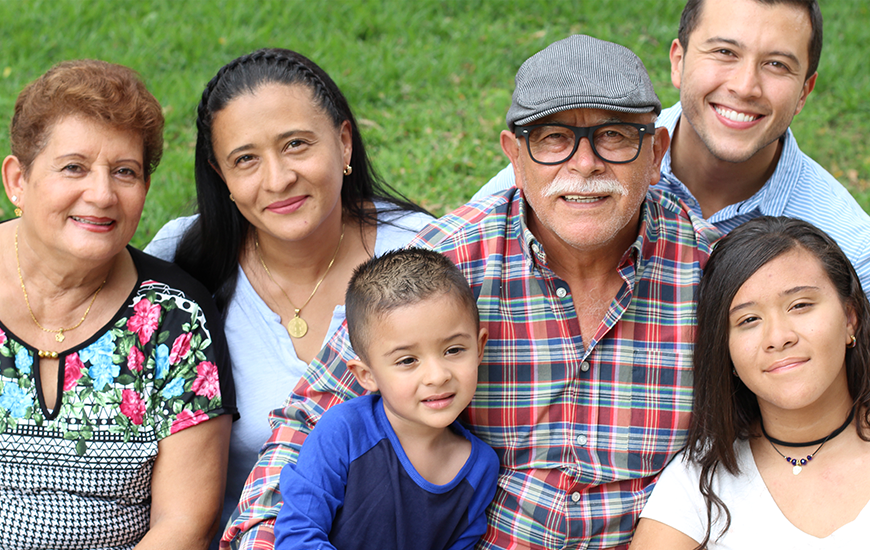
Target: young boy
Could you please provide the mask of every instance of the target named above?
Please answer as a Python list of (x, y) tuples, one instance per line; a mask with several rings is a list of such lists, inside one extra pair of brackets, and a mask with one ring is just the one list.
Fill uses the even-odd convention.
[(346, 297), (347, 329), (358, 359), (347, 364), (363, 389), (379, 394), (361, 396), (328, 409), (304, 443), (297, 464), (284, 466), (279, 482), (284, 503), (275, 523), (276, 549), (317, 548), (399, 550), (471, 549), (486, 529), (485, 509), (494, 497), (499, 464), (496, 453), (455, 420), (471, 401), (477, 385), (477, 371), (487, 338), (486, 328), (480, 328), (476, 301), (463, 275), (448, 258), (427, 249), (405, 249), (384, 254), (359, 266), (350, 281)]

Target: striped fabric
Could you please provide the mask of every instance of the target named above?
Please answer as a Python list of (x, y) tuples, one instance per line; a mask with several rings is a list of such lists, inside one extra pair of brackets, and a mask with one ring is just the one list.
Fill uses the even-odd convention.
[[(786, 216), (807, 221), (829, 234), (843, 250), (854, 266), (864, 289), (870, 289), (870, 219), (844, 186), (823, 168), (800, 150), (792, 132), (789, 128), (782, 138), (783, 144), (778, 164), (773, 174), (761, 189), (747, 200), (730, 205), (712, 215), (707, 221), (726, 234), (742, 223), (758, 216)], [(656, 187), (676, 195), (701, 218), (701, 210), (695, 198), (684, 184), (678, 180), (671, 170), (671, 152), (669, 148), (662, 162), (661, 173), (662, 178)], [(681, 102), (662, 112), (656, 126), (665, 126), (672, 137), (682, 114)]]
[[(478, 391), (461, 419), (498, 453), (502, 466), (496, 498), (488, 511), (489, 528), (478, 549), (538, 548), (625, 548), (654, 478), (685, 441), (691, 406), (691, 359), (694, 318), (693, 295), (717, 231), (681, 208), (672, 196), (651, 192), (643, 205), (639, 236), (617, 267), (624, 282), (592, 340), (583, 343), (569, 287), (548, 268), (544, 249), (525, 225), (522, 193), (512, 189), (463, 207), (427, 226), (412, 243), (444, 252), (462, 269), (477, 297), (482, 322), (490, 333), (479, 376)], [(245, 548), (271, 548), (273, 520), (281, 501), (277, 489), (280, 467), (294, 460), (307, 432), (327, 407), (363, 392), (345, 366), (354, 355), (343, 326), (313, 363), (283, 410), (275, 410), (271, 417), (274, 430), (248, 483), (224, 539)]]

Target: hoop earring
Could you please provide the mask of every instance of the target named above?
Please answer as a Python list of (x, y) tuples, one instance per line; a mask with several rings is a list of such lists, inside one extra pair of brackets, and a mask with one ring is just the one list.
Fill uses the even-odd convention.
[(234, 203), (235, 203), (235, 200), (231, 192), (229, 195), (229, 197), (230, 201)]
[(850, 336), (851, 338), (851, 342), (846, 346), (848, 350), (849, 349), (855, 348), (857, 343), (855, 335), (854, 334)]
[(346, 177), (352, 173), (352, 168), (349, 164), (344, 168), (343, 173)]

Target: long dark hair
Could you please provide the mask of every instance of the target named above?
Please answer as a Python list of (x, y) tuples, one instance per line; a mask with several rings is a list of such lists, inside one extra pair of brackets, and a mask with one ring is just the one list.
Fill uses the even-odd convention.
[(707, 534), (698, 549), (704, 548), (711, 537), (713, 506), (725, 514), (725, 531), (730, 525), (730, 512), (713, 490), (712, 481), (717, 469), (723, 468), (733, 475), (740, 474), (733, 442), (748, 439), (761, 416), (756, 396), (740, 379), (732, 375), (733, 366), (729, 349), (729, 310), (734, 297), (745, 282), (760, 268), (779, 256), (796, 249), (806, 250), (820, 262), (844, 306), (850, 308), (856, 316), (856, 346), (846, 350), (846, 367), (849, 391), (858, 414), (857, 431), (862, 440), (870, 440), (865, 427), (870, 421), (870, 307), (854, 268), (837, 244), (821, 230), (804, 221), (783, 217), (759, 217), (741, 225), (718, 242), (706, 266), (698, 291), (697, 327), (694, 357), (694, 404), (687, 445), (687, 457), (702, 467), (699, 487), (705, 499), (708, 519)]
[(195, 176), (199, 217), (183, 237), (176, 252), (176, 262), (204, 284), (214, 294), (217, 307), (224, 312), (235, 291), (239, 258), (251, 230), (251, 225), (229, 199), (229, 189), (213, 167), (215, 163), (212, 139), (213, 117), (238, 95), (254, 92), (265, 84), (304, 85), (311, 91), (316, 103), (330, 118), (337, 129), (346, 120), (350, 124), (352, 139), (351, 174), (345, 176), (341, 191), (342, 210), (364, 224), (374, 225), (378, 223), (376, 210), (366, 204), (377, 199), (391, 204), (390, 210), (425, 212), (379, 178), (369, 161), (357, 123), (346, 99), (332, 79), (316, 64), (299, 53), (284, 49), (261, 49), (232, 61), (220, 69), (206, 86), (197, 110), (197, 137), (195, 153)]

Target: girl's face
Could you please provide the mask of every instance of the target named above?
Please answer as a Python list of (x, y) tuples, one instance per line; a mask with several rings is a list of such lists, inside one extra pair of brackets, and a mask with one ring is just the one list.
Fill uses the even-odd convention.
[(802, 409), (808, 407), (823, 407), (849, 399), (845, 362), (845, 350), (856, 330), (855, 313), (844, 305), (819, 260), (803, 248), (797, 248), (772, 260), (757, 271), (741, 286), (730, 306), (729, 315), (729, 348), (732, 361), (739, 377), (757, 397), (762, 412)]
[(212, 130), (216, 169), (224, 180), (239, 210), (260, 233), (285, 241), (300, 241), (317, 235), (316, 230), (328, 220), (340, 223), (342, 212), (340, 194), (343, 182), (343, 171), (351, 156), (351, 128), (347, 120), (337, 128), (326, 113), (317, 105), (309, 88), (303, 85), (290, 85), (270, 83), (260, 87), (251, 94), (238, 95), (214, 116)]

